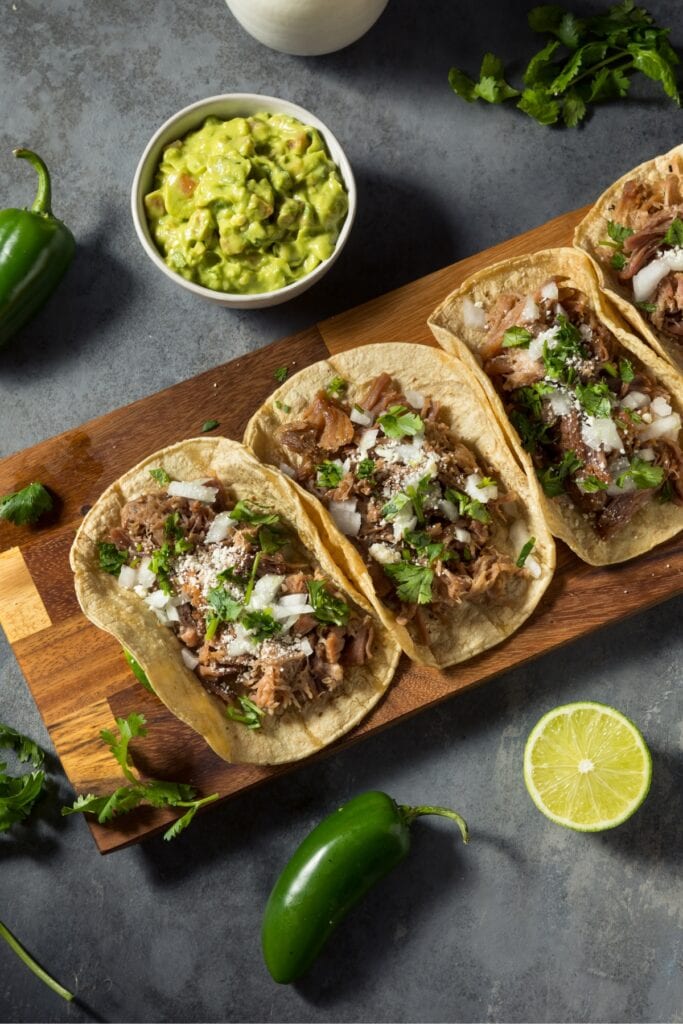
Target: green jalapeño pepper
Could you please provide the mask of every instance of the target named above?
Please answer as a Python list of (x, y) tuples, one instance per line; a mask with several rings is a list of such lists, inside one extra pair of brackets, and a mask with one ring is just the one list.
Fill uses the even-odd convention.
[(330, 936), (345, 916), (367, 891), (405, 858), (410, 848), (410, 826), (417, 816), (432, 814), (447, 816), (458, 823), (465, 844), (469, 837), (466, 822), (455, 812), (445, 808), (430, 806), (411, 807), (399, 805), (385, 793), (372, 791), (355, 797), (323, 820), (301, 843), (275, 884), (266, 906), (262, 929), (262, 946), (266, 965), (275, 981), (286, 984), (297, 980), (310, 968)]
[(75, 241), (69, 229), (52, 214), (50, 176), (42, 159), (27, 149), (15, 149), (14, 155), (29, 161), (38, 173), (38, 191), (31, 210), (7, 209), (0, 211), (0, 349), (31, 318), (44, 303), (57, 285), (72, 260), (75, 249)]

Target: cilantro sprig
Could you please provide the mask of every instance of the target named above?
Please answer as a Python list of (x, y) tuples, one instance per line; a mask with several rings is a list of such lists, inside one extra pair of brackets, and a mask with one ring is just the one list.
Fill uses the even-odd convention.
[(605, 13), (583, 19), (555, 4), (538, 6), (529, 11), (528, 22), (531, 29), (545, 37), (545, 44), (530, 60), (523, 75), (523, 89), (518, 89), (507, 82), (502, 62), (490, 52), (485, 55), (480, 68), (479, 81), (475, 81), (458, 68), (452, 67), (449, 73), (449, 82), (454, 92), (469, 103), (479, 99), (495, 105), (514, 99), (518, 108), (544, 126), (562, 122), (572, 128), (586, 118), (590, 105), (627, 97), (634, 73), (638, 72), (659, 83), (667, 96), (680, 106), (681, 101), (676, 72), (679, 60), (668, 39), (670, 30), (658, 26), (647, 10), (635, 6), (634, 0), (622, 0), (607, 9)]
[(349, 620), (351, 609), (342, 599), (334, 597), (326, 587), (325, 581), (321, 580), (309, 579), (307, 585), (310, 603), (314, 610), (313, 614), (318, 621), (339, 626), (346, 626)]
[(434, 577), (434, 571), (427, 566), (417, 565), (405, 559), (400, 562), (383, 565), (384, 573), (391, 579), (395, 586), (398, 598), (407, 603), (424, 605), (432, 602), (432, 585)]
[(13, 825), (26, 819), (30, 814), (37, 800), (42, 793), (46, 775), (42, 769), (44, 754), (41, 748), (33, 741), (8, 725), (0, 724), (0, 748), (11, 749), (22, 764), (30, 761), (34, 770), (17, 776), (10, 775), (6, 770), (7, 764), (0, 761), (0, 833), (8, 830)]
[(265, 711), (259, 707), (247, 697), (242, 695), (237, 698), (238, 703), (241, 710), (239, 710), (233, 705), (227, 705), (226, 710), (227, 717), (233, 721), (243, 724), (250, 729), (257, 729), (261, 727), (261, 719), (265, 716)]
[(635, 485), (637, 489), (646, 489), (659, 487), (663, 483), (665, 475), (665, 471), (663, 467), (655, 465), (636, 456), (631, 460), (629, 468), (618, 476), (616, 482), (618, 487), (623, 487), (626, 480), (631, 479)]
[(583, 463), (576, 455), (575, 451), (571, 450), (564, 453), (559, 463), (535, 471), (545, 494), (549, 497), (557, 497), (565, 492), (565, 480), (583, 467)]
[(424, 431), (424, 424), (421, 418), (415, 413), (410, 412), (407, 407), (400, 405), (394, 405), (389, 407), (387, 411), (378, 417), (379, 425), (386, 436), (392, 438), (399, 438), (407, 435), (414, 436)]
[(53, 507), (53, 500), (49, 492), (42, 483), (34, 482), (19, 491), (0, 497), (0, 519), (4, 519), (16, 525), (32, 524), (36, 522)]
[(195, 790), (189, 784), (150, 779), (144, 781), (134, 775), (129, 746), (133, 739), (146, 737), (147, 733), (145, 716), (134, 712), (125, 718), (116, 718), (118, 735), (112, 730), (102, 730), (100, 735), (121, 767), (128, 784), (118, 788), (110, 794), (99, 796), (90, 794), (78, 796), (72, 806), (62, 806), (61, 814), (86, 813), (96, 815), (99, 823), (105, 824), (117, 816), (129, 812), (142, 804), (147, 804), (157, 808), (170, 807), (187, 808), (186, 812), (164, 833), (164, 839), (170, 841), (188, 827), (200, 807), (219, 798), (218, 792), (198, 800)]

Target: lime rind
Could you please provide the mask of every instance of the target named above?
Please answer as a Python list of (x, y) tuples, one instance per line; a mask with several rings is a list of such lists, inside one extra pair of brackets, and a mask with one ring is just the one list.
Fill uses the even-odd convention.
[[(553, 822), (575, 831), (596, 832), (614, 828), (626, 821), (642, 804), (650, 788), (652, 773), (652, 759), (642, 734), (632, 721), (611, 706), (597, 702), (584, 701), (559, 706), (546, 713), (531, 731), (524, 750), (524, 779), (527, 790), (536, 807)], [(596, 768), (582, 775), (577, 766), (588, 761)], [(611, 807), (611, 814), (603, 813), (606, 806)], [(564, 813), (557, 812), (564, 804)]]

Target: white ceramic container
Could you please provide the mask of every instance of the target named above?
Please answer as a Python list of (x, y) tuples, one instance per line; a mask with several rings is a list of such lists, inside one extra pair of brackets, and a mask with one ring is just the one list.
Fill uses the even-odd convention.
[[(351, 167), (339, 142), (326, 125), (306, 109), (283, 99), (255, 94), (241, 94), (235, 93), (215, 96), (197, 102), (181, 110), (166, 121), (152, 136), (141, 157), (134, 175), (131, 193), (131, 209), (134, 226), (143, 248), (156, 267), (179, 287), (226, 307), (248, 309), (269, 307), (281, 304), (303, 293), (327, 273), (340, 254), (348, 238), (355, 216), (357, 197), (355, 181)], [(155, 171), (164, 148), (170, 143), (199, 127), (208, 116), (216, 116), (226, 120), (238, 116), (247, 116), (260, 112), (285, 113), (319, 130), (324, 139), (331, 157), (339, 170), (348, 194), (348, 212), (332, 255), (304, 277), (278, 290), (254, 294), (239, 294), (216, 291), (187, 280), (166, 265), (151, 236), (144, 205), (144, 195), (151, 190)]]
[(333, 52), (349, 45), (365, 34), (380, 16), (389, 0), (226, 0), (227, 6), (243, 28), (259, 41), (270, 48), (294, 55), (311, 56)]

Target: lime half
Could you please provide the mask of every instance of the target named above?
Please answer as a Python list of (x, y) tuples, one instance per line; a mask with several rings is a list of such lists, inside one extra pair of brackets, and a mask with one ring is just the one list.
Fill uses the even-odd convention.
[(524, 752), (524, 778), (527, 790), (538, 809), (554, 822), (577, 831), (599, 831), (615, 827), (629, 818), (642, 803), (650, 787), (652, 771), (651, 755), (640, 732), (632, 722), (612, 707), (594, 702), (577, 702), (555, 708), (543, 716), (529, 735)]

